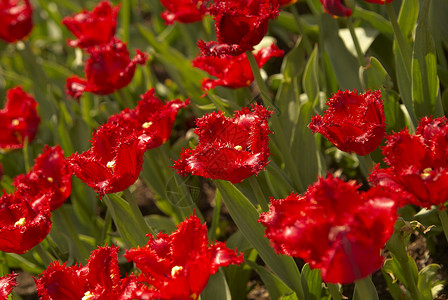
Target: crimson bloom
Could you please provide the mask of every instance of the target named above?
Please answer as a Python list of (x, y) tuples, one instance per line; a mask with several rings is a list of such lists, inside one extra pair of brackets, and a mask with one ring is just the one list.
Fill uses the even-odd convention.
[(0, 148), (5, 149), (18, 149), (22, 148), (26, 137), (29, 143), (32, 141), (37, 133), (40, 122), (40, 118), (36, 109), (37, 103), (31, 95), (24, 92), (21, 87), (16, 87), (8, 90), (6, 103), (4, 108), (0, 110)]
[[(19, 192), (14, 194), (3, 194), (0, 198), (0, 251), (22, 254), (26, 252), (41, 242), (48, 234), (51, 228), (51, 223), (50, 212), (48, 204), (44, 204), (37, 210), (33, 209), (29, 201), (28, 203), (26, 193)], [(33, 195), (27, 195), (30, 197)]]
[(70, 195), (72, 186), (71, 180), (72, 172), (69, 167), (68, 162), (65, 158), (63, 151), (60, 146), (50, 147), (48, 145), (44, 147), (44, 152), (38, 156), (32, 169), (29, 173), (20, 175), (14, 178), (14, 184), (19, 190), (20, 188), (29, 189), (30, 194), (38, 195), (41, 193), (48, 194), (44, 197), (34, 198), (32, 204), (35, 209), (42, 205), (41, 201), (48, 201), (50, 206), (51, 212), (61, 206)]
[(367, 2), (379, 4), (382, 4), (383, 5), (387, 3), (390, 3), (394, 0), (364, 0)]
[(406, 203), (402, 203), (402, 205), (410, 203), (429, 208), (432, 205), (443, 205), (448, 199), (448, 163), (446, 160), (448, 153), (448, 128), (447, 119), (444, 117), (434, 119), (431, 117), (425, 117), (421, 119), (414, 135), (412, 135), (406, 130), (387, 136), (386, 146), (383, 149), (384, 160), (389, 167), (385, 169), (380, 169), (376, 167), (369, 177), (371, 183), (396, 190), (403, 190), (410, 194)]
[[(249, 86), (253, 82), (254, 78), (246, 53), (236, 56), (222, 56), (218, 57), (212, 56), (200, 56), (193, 60), (193, 66), (203, 70), (207, 72), (211, 75), (216, 77), (219, 79), (204, 79), (202, 83), (202, 89), (207, 90), (211, 89), (217, 86), (225, 86), (231, 88), (237, 88)], [(271, 57), (283, 57), (284, 52), (273, 44), (271, 46), (263, 48), (258, 51), (254, 54), (258, 67), (261, 68)]]
[(351, 9), (346, 7), (342, 4), (342, 0), (320, 0), (324, 8), (325, 12), (333, 16), (342, 17), (348, 17), (352, 15), (352, 13)]
[(178, 174), (185, 176), (189, 174), (201, 176), (208, 178), (227, 180), (233, 183), (239, 183), (246, 178), (258, 173), (267, 165), (270, 152), (268, 145), (270, 131), (268, 127), (268, 119), (272, 112), (259, 105), (255, 105), (251, 108), (244, 108), (237, 112), (232, 119), (226, 118), (223, 112), (219, 113), (213, 113), (206, 115), (201, 118), (196, 120), (197, 127), (195, 131), (199, 138), (199, 145), (194, 149), (182, 150), (180, 159), (173, 164)]
[(0, 278), (0, 300), (7, 300), (9, 295), (14, 287), (17, 286), (16, 277), (17, 279), (18, 274), (16, 273), (12, 273), (5, 276), (1, 277)]
[(119, 113), (110, 117), (107, 123), (114, 123), (129, 131), (129, 134), (134, 134), (138, 136), (140, 140), (140, 144), (144, 151), (160, 146), (168, 140), (178, 111), (189, 104), (189, 100), (183, 101), (179, 99), (172, 100), (164, 103), (156, 97), (154, 88), (149, 90), (144, 94), (135, 109), (125, 109)]
[(140, 290), (137, 294), (149, 296), (156, 299), (197, 299), (207, 283), (210, 275), (215, 274), (219, 267), (243, 263), (243, 255), (238, 255), (234, 250), (227, 248), (223, 242), (217, 242), (208, 246), (207, 228), (205, 224), (201, 224), (200, 219), (193, 214), (190, 218), (179, 224), (177, 230), (168, 236), (162, 232), (158, 234), (156, 238), (149, 234), (149, 243), (142, 248), (133, 248), (126, 251), (125, 256), (128, 261), (133, 261), (142, 272), (138, 280), (145, 282), (151, 286), (147, 291)]
[(207, 11), (207, 1), (199, 0), (161, 0), (161, 3), (167, 10), (161, 14), (167, 25), (170, 25), (177, 21), (181, 23), (190, 23), (199, 21), (203, 18)]
[(33, 10), (29, 0), (0, 0), (0, 38), (9, 43), (13, 43), (23, 39), (30, 34), (33, 26), (32, 17), (32, 12)]
[(379, 188), (373, 188), (366, 192), (359, 192), (356, 185), (353, 181), (347, 182), (331, 176), (325, 179), (321, 178), (309, 188), (303, 197), (293, 193), (284, 199), (277, 200), (271, 199), (270, 211), (261, 214), (259, 221), (266, 227), (265, 234), (270, 240), (275, 250), (279, 253), (302, 258), (313, 268), (321, 269), (323, 281), (344, 284), (353, 282), (369, 275), (381, 267), (383, 260), (381, 250), (393, 232), (394, 225), (396, 218), (396, 203), (393, 194)]
[(120, 7), (114, 7), (107, 1), (102, 1), (91, 11), (82, 10), (83, 11), (73, 16), (65, 17), (62, 22), (77, 38), (77, 40), (69, 40), (68, 44), (73, 47), (86, 48), (99, 45), (106, 44), (113, 39), (115, 33), (117, 22), (117, 17)]
[(143, 160), (143, 156), (145, 149), (141, 147), (139, 137), (135, 134), (130, 134), (126, 129), (115, 123), (105, 123), (94, 133), (91, 141), (92, 145), (90, 149), (80, 154), (75, 152), (69, 159), (69, 163), (75, 175), (95, 190), (100, 197), (107, 193), (116, 193), (124, 190), (134, 183), (137, 179), (142, 167)]
[(215, 20), (215, 28), (218, 42), (210, 42), (206, 43), (201, 40), (198, 44), (202, 55), (208, 56), (239, 55), (247, 51), (252, 51), (254, 46), (260, 42), (267, 32), (269, 19), (273, 19), (277, 17), (279, 12), (279, 5), (269, 0), (219, 0), (209, 7), (209, 11)]
[(318, 115), (313, 117), (309, 127), (313, 132), (317, 132), (323, 135), (339, 149), (346, 152), (354, 152), (360, 155), (365, 155), (370, 153), (376, 149), (380, 144), (386, 132), (384, 110), (380, 90), (373, 92), (368, 90), (363, 94), (359, 94), (355, 91), (339, 91), (326, 103), (329, 107), (323, 116)]
[(147, 55), (139, 50), (136, 50), (136, 56), (131, 60), (129, 57), (129, 52), (125, 43), (117, 39), (112, 39), (108, 44), (92, 47), (87, 49), (91, 56), (88, 60), (85, 68), (86, 80), (76, 76), (68, 78), (66, 84), (66, 93), (75, 98), (80, 98), (83, 92), (91, 92), (100, 95), (110, 94), (128, 85), (133, 78), (137, 64), (143, 65), (147, 59)]
[(51, 300), (64, 299), (68, 300), (91, 299), (105, 300), (110, 299), (132, 299), (126, 296), (131, 285), (132, 281), (127, 278), (120, 279), (120, 273), (117, 255), (119, 248), (115, 246), (109, 247), (102, 247), (92, 252), (87, 264), (84, 268), (81, 264), (66, 267), (65, 263), (61, 265), (57, 260), (53, 263), (42, 273), (38, 279), (35, 279), (38, 293), (41, 300)]

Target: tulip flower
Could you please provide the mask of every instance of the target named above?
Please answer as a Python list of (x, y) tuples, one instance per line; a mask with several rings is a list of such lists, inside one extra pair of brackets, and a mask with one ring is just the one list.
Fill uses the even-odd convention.
[[(207, 72), (211, 75), (216, 77), (219, 79), (204, 79), (202, 83), (202, 89), (207, 90), (211, 89), (217, 86), (223, 86), (231, 88), (237, 88), (249, 86), (253, 82), (254, 78), (246, 53), (236, 56), (231, 56), (231, 55), (219, 57), (211, 56), (199, 56), (193, 60), (193, 66), (203, 70)], [(283, 57), (284, 52), (274, 45), (259, 50), (254, 54), (258, 67), (261, 68), (271, 57)]]
[(31, 200), (34, 209), (38, 209), (38, 207), (42, 205), (41, 201), (48, 201), (50, 206), (51, 212), (61, 206), (70, 195), (72, 186), (71, 180), (72, 172), (69, 167), (68, 162), (65, 158), (63, 151), (60, 146), (50, 147), (48, 145), (44, 147), (44, 152), (37, 157), (34, 165), (31, 171), (26, 174), (17, 175), (14, 179), (14, 185), (19, 189), (29, 189), (29, 193), (35, 195), (39, 195), (40, 193), (47, 194), (45, 197), (39, 197)]
[(1, 277), (0, 278), (0, 300), (7, 300), (9, 295), (14, 287), (17, 286), (17, 282), (16, 282), (18, 274), (16, 273), (12, 273), (5, 276)]
[(83, 10), (82, 12), (78, 13), (73, 16), (65, 17), (62, 22), (77, 38), (77, 40), (69, 40), (68, 44), (73, 47), (88, 48), (94, 46), (106, 44), (112, 40), (115, 34), (117, 22), (117, 17), (120, 7), (114, 7), (107, 1), (100, 1), (92, 11)]
[(3, 194), (0, 198), (0, 251), (19, 254), (23, 254), (41, 242), (49, 233), (52, 225), (48, 203), (44, 204), (37, 210), (33, 209), (27, 198), (36, 195), (27, 195), (25, 191), (19, 191), (14, 194)]
[(368, 179), (374, 184), (399, 191), (402, 190), (408, 193), (407, 201), (401, 204), (413, 204), (428, 208), (434, 205), (443, 205), (448, 199), (448, 164), (446, 160), (448, 153), (448, 126), (446, 117), (437, 118), (425, 117), (420, 120), (420, 122), (416, 130), (416, 134), (412, 135), (406, 130), (387, 136), (386, 146), (383, 149), (384, 161), (389, 167), (385, 169), (375, 168)]
[[(169, 235), (160, 232), (155, 239), (151, 234), (147, 245), (141, 248), (134, 248), (127, 250), (124, 256), (129, 261), (134, 262), (137, 268), (141, 270), (142, 274), (138, 280), (146, 283), (150, 286), (146, 289), (137, 291), (138, 299), (182, 299), (186, 300), (197, 299), (207, 283), (210, 275), (215, 274), (220, 266), (227, 266), (231, 264), (239, 264), (243, 263), (243, 257), (227, 247), (220, 241), (209, 246), (206, 226), (201, 224), (200, 219), (193, 214), (190, 218), (179, 224), (176, 231)], [(144, 295), (149, 298), (141, 297)]]
[(339, 149), (346, 152), (354, 152), (360, 155), (367, 155), (376, 149), (380, 144), (385, 134), (386, 130), (384, 110), (380, 90), (372, 92), (368, 90), (365, 94), (358, 94), (357, 92), (343, 91), (339, 91), (326, 103), (329, 107), (323, 116), (318, 115), (313, 117), (309, 127), (313, 132), (317, 132), (323, 135)]
[(31, 95), (24, 92), (21, 87), (15, 87), (7, 91), (7, 99), (4, 108), (0, 110), (0, 149), (19, 149), (23, 147), (26, 137), (30, 143), (37, 133), (40, 122), (40, 118), (36, 109), (37, 103)]
[(395, 194), (376, 188), (363, 193), (357, 190), (358, 186), (352, 181), (347, 182), (331, 176), (325, 179), (321, 178), (309, 188), (302, 197), (293, 193), (284, 199), (276, 200), (272, 199), (269, 211), (261, 214), (259, 222), (266, 227), (265, 234), (270, 240), (275, 250), (279, 253), (301, 258), (310, 264), (310, 268), (317, 268), (321, 270), (323, 280), (330, 283), (348, 284), (372, 274), (382, 266), (384, 260), (381, 254), (381, 250), (393, 232), (396, 218), (396, 209)]
[(117, 39), (113, 39), (107, 44), (90, 48), (87, 50), (91, 55), (87, 62), (85, 69), (86, 79), (83, 79), (76, 76), (68, 78), (66, 84), (66, 93), (75, 98), (79, 99), (84, 92), (91, 92), (100, 95), (105, 95), (110, 94), (128, 85), (131, 81), (134, 75), (137, 64), (143, 65), (147, 59), (146, 54), (137, 49), (135, 57), (131, 60), (125, 43)]
[(343, 5), (343, 0), (320, 0), (324, 8), (325, 12), (326, 12), (331, 15), (337, 17), (348, 17), (352, 15), (352, 13), (351, 9)]
[(112, 116), (108, 119), (108, 123), (114, 123), (127, 130), (131, 134), (136, 134), (139, 138), (144, 151), (158, 147), (164, 143), (169, 139), (174, 122), (178, 111), (189, 104), (189, 100), (183, 102), (179, 99), (172, 100), (164, 103), (155, 96), (155, 90), (151, 89), (141, 96), (141, 99), (135, 109), (126, 109), (117, 114)]
[(247, 51), (252, 51), (254, 46), (258, 44), (267, 33), (268, 25), (268, 21), (277, 17), (279, 10), (279, 5), (269, 0), (219, 0), (209, 7), (210, 14), (215, 18), (215, 28), (218, 42), (210, 42), (206, 43), (201, 41), (197, 44), (201, 50), (201, 55), (210, 56), (239, 55)]
[(12, 43), (22, 40), (29, 35), (33, 27), (32, 16), (33, 9), (31, 5), (29, 0), (2, 0), (0, 3), (0, 39), (4, 40), (5, 42)]
[(109, 247), (100, 247), (96, 250), (92, 252), (87, 264), (84, 268), (80, 263), (67, 267), (65, 263), (61, 264), (57, 261), (50, 265), (40, 276), (36, 281), (37, 291), (41, 299), (45, 300), (62, 299), (68, 300), (91, 299), (132, 299), (126, 296), (129, 288), (134, 289), (133, 283), (136, 279), (131, 277), (120, 279), (120, 272), (117, 255), (118, 251), (118, 247), (113, 246)]
[(161, 16), (165, 21), (167, 25), (171, 25), (176, 21), (182, 23), (190, 23), (200, 21), (205, 15), (207, 11), (206, 1), (202, 0), (165, 0), (161, 0), (161, 3), (167, 10), (163, 12)]
[(268, 119), (272, 113), (262, 106), (255, 105), (251, 108), (244, 108), (237, 112), (232, 119), (225, 118), (224, 113), (213, 113), (206, 115), (201, 118), (196, 120), (197, 127), (195, 131), (199, 138), (199, 145), (194, 149), (182, 150), (180, 159), (172, 166), (176, 169), (178, 174), (185, 176), (189, 174), (201, 176), (208, 178), (227, 180), (233, 183), (240, 183), (246, 178), (258, 173), (267, 165), (270, 152), (268, 145), (270, 131), (268, 127)]

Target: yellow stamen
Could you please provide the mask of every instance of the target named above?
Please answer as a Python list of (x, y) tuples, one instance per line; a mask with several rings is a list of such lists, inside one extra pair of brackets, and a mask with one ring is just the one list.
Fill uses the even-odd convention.
[(52, 177), (47, 177), (47, 180), (51, 183), (55, 182), (54, 181)]
[(83, 300), (89, 300), (94, 298), (94, 294), (89, 291), (85, 292), (85, 293), (82, 299)]
[(142, 124), (142, 128), (146, 129), (150, 127), (153, 123), (154, 122), (146, 122)]
[(233, 148), (236, 150), (242, 150), (242, 146), (238, 145)]
[(109, 161), (106, 165), (107, 168), (112, 168), (112, 170), (115, 166), (115, 161)]
[(181, 266), (174, 266), (171, 271), (171, 275), (172, 277), (176, 277), (179, 273), (180, 274), (183, 269), (183, 267)]
[(421, 176), (422, 179), (424, 180), (430, 177), (431, 176), (432, 168), (425, 168), (422, 173)]
[(12, 126), (16, 126), (20, 124), (18, 123), (20, 123), (18, 119), (13, 119), (11, 122)]
[(22, 217), (24, 218), (20, 218), (17, 222), (15, 222), (14, 226), (16, 227), (20, 226), (24, 226), (26, 222), (26, 218)]

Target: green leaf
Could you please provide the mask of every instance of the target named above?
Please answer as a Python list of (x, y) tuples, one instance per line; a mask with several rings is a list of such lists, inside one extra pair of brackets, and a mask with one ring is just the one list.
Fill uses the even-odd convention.
[(123, 241), (127, 248), (134, 248), (138, 246), (145, 246), (148, 240), (146, 236), (147, 232), (140, 227), (138, 223), (133, 216), (132, 211), (129, 204), (122, 198), (116, 194), (108, 194), (102, 199), (107, 206), (110, 211), (111, 215)]
[(412, 61), (412, 98), (414, 103), (415, 111), (418, 117), (422, 117), (428, 115), (433, 115), (438, 117), (443, 115), (441, 104), (438, 98), (439, 90), (439, 80), (437, 74), (437, 60), (435, 50), (434, 42), (429, 31), (428, 21), (430, 2), (429, 0), (425, 0), (421, 9), (416, 30), (413, 56)]
[(425, 300), (430, 300), (435, 299), (438, 293), (443, 290), (445, 281), (438, 279), (440, 269), (441, 269), (440, 265), (435, 264), (431, 264), (426, 266), (419, 272), (418, 277), (418, 288), (421, 292)]
[(308, 97), (308, 101), (314, 102), (318, 100), (318, 96), (320, 89), (319, 90), (318, 71), (318, 64), (317, 57), (318, 49), (317, 44), (313, 51), (308, 59), (303, 76), (302, 84), (305, 92)]
[(372, 56), (370, 58), (370, 62), (366, 67), (361, 69), (361, 76), (363, 85), (365, 89), (376, 90), (382, 87), (387, 88), (392, 88), (393, 84), (391, 78), (386, 70), (381, 63), (377, 58)]
[[(271, 299), (279, 299), (286, 296), (291, 296), (287, 299), (297, 299), (297, 295), (276, 276), (265, 268), (251, 261), (245, 262), (254, 270), (257, 272), (269, 292)], [(304, 298), (308, 300), (310, 298)]]
[(320, 300), (322, 291), (322, 280), (319, 269), (313, 269), (312, 271), (308, 263), (306, 263), (303, 267), (301, 271), (301, 275), (302, 285), (304, 286), (305, 296), (306, 299), (314, 300)]
[(215, 180), (215, 184), (221, 193), (225, 204), (232, 218), (238, 227), (255, 248), (263, 260), (284, 283), (298, 294), (299, 299), (304, 299), (304, 296), (300, 279), (300, 273), (292, 257), (276, 254), (271, 246), (269, 241), (264, 235), (264, 227), (258, 221), (259, 213), (246, 197), (233, 185), (229, 182), (220, 180)]
[(328, 54), (341, 90), (361, 90), (361, 85), (358, 74), (359, 65), (357, 59), (349, 52), (344, 43), (338, 34), (339, 27), (337, 21), (328, 14), (321, 14), (321, 21), (322, 24), (320, 28), (324, 43), (325, 50)]
[(230, 300), (232, 299), (230, 291), (225, 277), (221, 269), (215, 274), (211, 275), (206, 286), (201, 294), (201, 300)]
[(366, 10), (358, 6), (357, 6), (352, 15), (352, 17), (356, 19), (357, 18), (364, 20), (368, 22), (376, 29), (383, 34), (392, 39), (393, 37), (393, 30), (391, 25), (388, 20), (387, 21), (384, 17), (377, 13), (369, 10)]

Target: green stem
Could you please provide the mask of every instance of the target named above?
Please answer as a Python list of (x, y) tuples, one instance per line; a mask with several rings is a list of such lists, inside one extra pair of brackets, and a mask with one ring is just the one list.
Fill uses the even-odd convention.
[(125, 42), (129, 42), (130, 23), (131, 5), (131, 0), (124, 0), (122, 1), (121, 10), (122, 30), (122, 41)]
[(100, 238), (98, 242), (99, 245), (104, 245), (106, 240), (106, 235), (110, 228), (112, 223), (112, 219), (111, 215), (110, 210), (106, 210), (106, 214), (105, 217), (103, 230), (101, 232)]
[(213, 209), (213, 217), (208, 236), (210, 241), (214, 241), (216, 238), (216, 231), (218, 227), (220, 214), (222, 203), (222, 197), (218, 189), (216, 190), (215, 201), (215, 205)]
[(23, 148), (23, 155), (24, 159), (25, 169), (27, 173), (31, 170), (30, 163), (29, 148), (28, 137), (25, 137)]
[(48, 267), (55, 259), (43, 248), (41, 244), (39, 244), (33, 248), (38, 254), (45, 266)]
[(342, 297), (339, 288), (336, 284), (328, 283), (327, 282), (327, 286), (331, 296), (333, 300), (342, 300)]
[(298, 30), (302, 37), (302, 39), (304, 43), (305, 48), (309, 54), (310, 53), (313, 51), (313, 48), (310, 40), (307, 35), (303, 32), (302, 27), (303, 27), (301, 21), (299, 13), (295, 5), (290, 5), (289, 7), (294, 17), (294, 19), (297, 25)]
[(359, 40), (358, 40), (351, 17), (347, 17), (349, 18), (346, 18), (346, 23), (350, 33), (356, 50), (357, 56), (358, 61), (361, 67), (365, 67), (366, 66), (366, 62), (363, 51), (362, 50), (360, 46)]
[(147, 224), (140, 209), (137, 204), (135, 199), (133, 195), (129, 190), (130, 189), (124, 189), (123, 194), (125, 199), (129, 204), (134, 217), (138, 224), (140, 228), (141, 228), (146, 232), (148, 232), (155, 236), (156, 233), (152, 227)]
[(261, 207), (264, 212), (268, 211), (269, 209), (269, 204), (262, 190), (260, 185), (257, 180), (255, 176), (250, 176), (248, 179), (249, 182), (253, 192), (254, 192), (256, 198), (258, 203)]
[(358, 295), (358, 299), (367, 300), (378, 300), (378, 294), (376, 289), (372, 281), (371, 276), (368, 276), (364, 278), (356, 281), (355, 282), (355, 291)]
[(385, 6), (392, 26), (399, 50), (401, 52), (404, 64), (409, 78), (411, 78), (411, 58), (410, 54), (411, 52), (404, 38), (398, 23), (397, 17), (394, 10), (393, 6), (389, 3), (386, 3)]
[(441, 222), (443, 230), (445, 236), (447, 241), (448, 241), (448, 215), (446, 209), (443, 209), (439, 208), (438, 211), (439, 218)]
[(1, 255), (0, 260), (1, 258), (0, 265), (0, 276), (3, 276), (10, 273), (10, 269), (7, 261), (6, 252), (0, 251)]
[[(279, 119), (278, 114), (279, 112), (274, 113), (271, 119), (272, 121), (273, 132), (275, 132), (275, 136), (278, 143), (278, 147), (284, 156), (286, 167), (290, 172), (296, 189), (303, 192), (303, 185), (297, 172), (296, 165), (293, 159), (291, 154), (289, 145), (283, 133), (282, 126)], [(255, 57), (251, 51), (247, 51), (246, 54), (248, 58), (254, 77), (256, 83), (260, 91), (261, 97), (265, 107), (269, 107), (273, 108), (275, 107), (270, 99), (267, 87), (264, 82), (261, 76), (260, 70), (257, 64)]]

